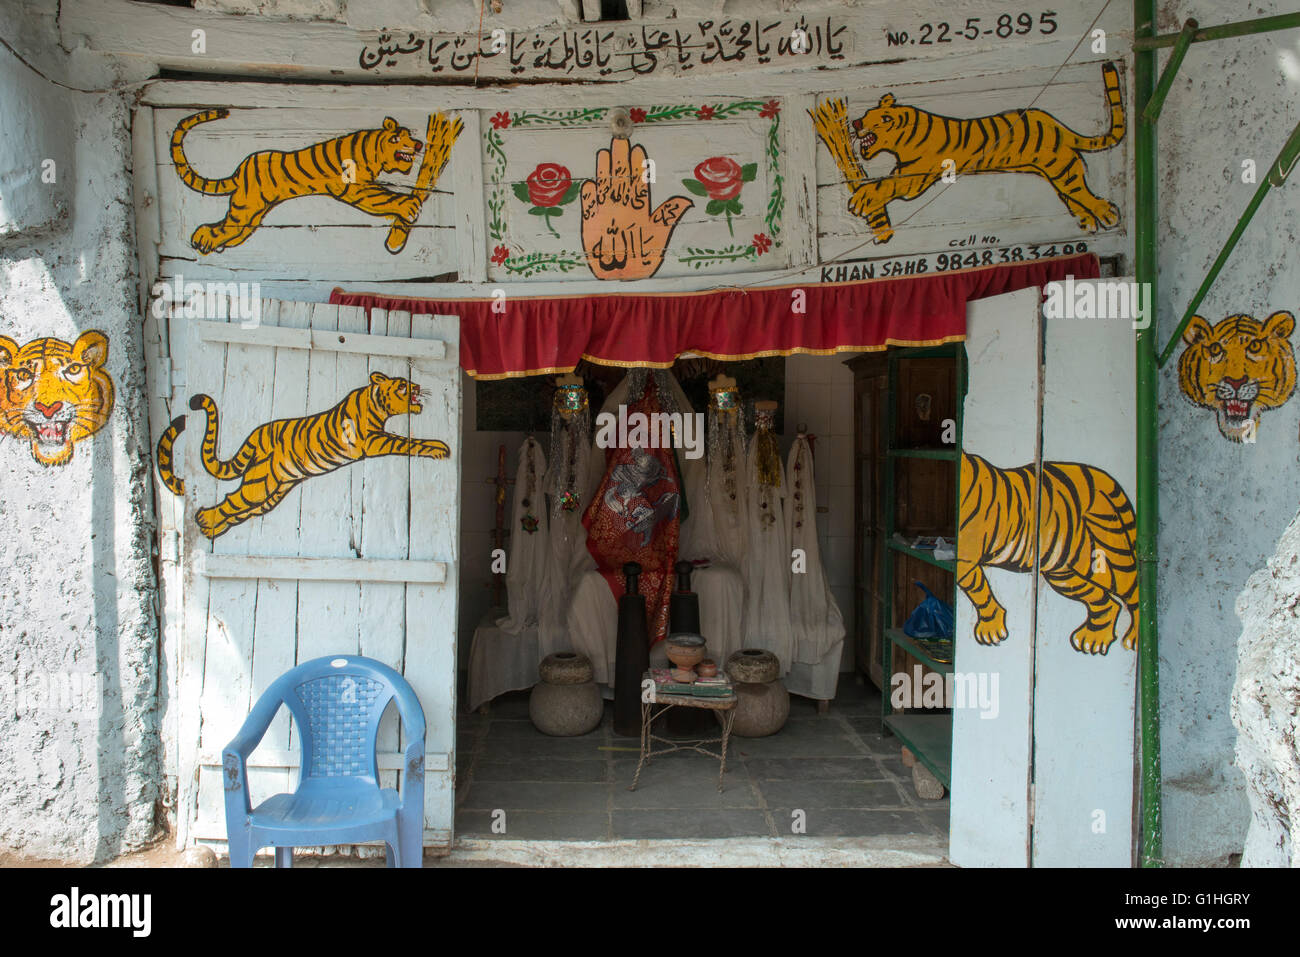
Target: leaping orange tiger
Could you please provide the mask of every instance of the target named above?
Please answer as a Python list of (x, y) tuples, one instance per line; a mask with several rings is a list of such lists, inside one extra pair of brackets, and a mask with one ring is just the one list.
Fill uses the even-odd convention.
[[(917, 199), (949, 172), (956, 174), (1003, 172), (1029, 172), (1047, 179), (1082, 228), (1090, 232), (1119, 224), (1119, 208), (1089, 190), (1082, 153), (1108, 149), (1121, 142), (1126, 128), (1118, 70), (1109, 62), (1102, 67), (1110, 128), (1098, 136), (1083, 136), (1042, 109), (1016, 109), (989, 116), (968, 119), (948, 117), (896, 103), (893, 93), (884, 93), (876, 107), (848, 124), (844, 100), (832, 98), (810, 111), (816, 131), (831, 154), (850, 189), (849, 212), (867, 221), (877, 243), (887, 243), (894, 234), (886, 206), (895, 199)], [(892, 153), (898, 161), (892, 174), (871, 180), (854, 156), (846, 126), (850, 124), (863, 158), (869, 160), (882, 153)]]
[[(273, 510), (294, 487), (303, 481), (365, 458), (389, 455), (403, 455), (441, 459), (450, 455), (447, 445), (438, 440), (403, 437), (383, 431), (386, 421), (394, 415), (421, 413), (421, 388), (413, 382), (373, 372), (369, 384), (352, 391), (333, 408), (313, 415), (272, 421), (254, 429), (230, 460), (217, 458), (218, 412), (215, 402), (204, 393), (192, 396), (189, 407), (206, 412), (206, 427), (201, 446), (201, 458), (206, 471), (219, 480), (241, 479), (241, 485), (215, 506), (198, 510), (195, 517), (201, 533), (213, 540), (236, 525)], [(185, 427), (185, 416), (178, 416), (158, 441), (156, 459), (161, 480), (174, 494), (184, 495), (184, 482), (174, 471), (174, 442)]]
[(958, 585), (977, 611), (974, 636), (980, 644), (998, 644), (1008, 636), (1005, 608), (994, 598), (983, 568), (992, 567), (1017, 572), (1033, 572), (1036, 554), (1041, 575), (1059, 595), (1087, 605), (1087, 620), (1071, 634), (1071, 645), (1080, 652), (1105, 655), (1116, 637), (1115, 626), (1122, 606), (1131, 616), (1122, 641), (1127, 649), (1136, 649), (1138, 629), (1138, 592), (1134, 512), (1125, 492), (1111, 475), (1096, 467), (1070, 462), (1042, 462), (1041, 489), (1033, 464), (1011, 469), (997, 468), (978, 455), (961, 454), (959, 528), (956, 565)]
[[(182, 147), (185, 135), (197, 125), (229, 116), (229, 109), (211, 109), (185, 117), (177, 125), (171, 137), (171, 156), (179, 178), (191, 189), (209, 196), (226, 195), (232, 197), (224, 220), (197, 227), (191, 238), (191, 245), (203, 255), (243, 244), (259, 226), (266, 215), (282, 201), (310, 195), (327, 195), (371, 215), (389, 218), (393, 225), (414, 223), (421, 210), (422, 198), (381, 186), (376, 179), (386, 173), (410, 173), (415, 157), (425, 146), (391, 117), (385, 118), (381, 128), (357, 131), (294, 151), (262, 150), (247, 156), (229, 177), (209, 180), (193, 170)], [(440, 172), (462, 127), (459, 119), (452, 121), (437, 113), (431, 117), (429, 151), (424, 162)]]

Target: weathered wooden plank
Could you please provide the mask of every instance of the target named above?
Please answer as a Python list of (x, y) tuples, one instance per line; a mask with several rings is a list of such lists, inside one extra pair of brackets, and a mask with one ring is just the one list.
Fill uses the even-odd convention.
[[(1027, 866), (1029, 859), (1029, 790), (1031, 781), (1033, 700), (1032, 696), (1035, 574), (983, 567), (989, 586), (1005, 610), (1006, 638), (997, 644), (980, 644), (975, 637), (977, 614), (970, 600), (960, 591), (956, 600), (954, 677), (976, 694), (965, 694), (962, 707), (953, 707), (952, 773), (949, 859), (960, 866)], [(982, 456), (998, 468), (1017, 468), (1036, 461), (1040, 415), (1038, 290), (1030, 288), (968, 305), (969, 386), (964, 407), (961, 451)], [(958, 554), (962, 556), (962, 541), (980, 541), (983, 535), (995, 536), (1000, 511), (990, 503), (974, 515), (959, 531)], [(974, 492), (969, 501), (988, 502)]]
[[(335, 583), (301, 580), (298, 590), (298, 644), (297, 659), (299, 663), (325, 655), (358, 653), (357, 625), (358, 605), (356, 588), (340, 589)], [(349, 542), (351, 479), (348, 467), (312, 478), (290, 494), (300, 496), (299, 555), (306, 558), (356, 558)], [(308, 410), (313, 412), (331, 407), (360, 383), (341, 379), (338, 374), (339, 354), (312, 351), (309, 355), (307, 382)], [(312, 307), (312, 329), (338, 330), (339, 308), (317, 304)]]
[(819, 148), (808, 110), (814, 107), (816, 96), (805, 94), (785, 97), (782, 105), (783, 115), (781, 134), (784, 161), (786, 208), (783, 231), (786, 248), (785, 262), (789, 265), (804, 265), (816, 262), (818, 232), (815, 153)]
[(391, 337), (363, 333), (260, 326), (246, 328), (243, 324), (203, 320), (194, 320), (201, 338), (208, 342), (257, 345), (279, 348), (329, 351), (364, 356), (389, 356), (435, 360), (444, 359), (447, 353), (443, 342), (421, 342), (413, 340), (395, 340)]
[(443, 584), (448, 576), (446, 562), (420, 562), (400, 560), (319, 558), (227, 555), (210, 555), (200, 561), (200, 573), (211, 579), (229, 580), (240, 579), (269, 579), (273, 580), (354, 583), (361, 582)]
[[(845, 256), (898, 255), (947, 249), (956, 250), (1023, 243), (1040, 243), (1047, 239), (1089, 243), (1124, 243), (1128, 205), (1126, 166), (1128, 139), (1109, 149), (1084, 154), (1090, 190), (1120, 208), (1120, 226), (1092, 234), (1081, 227), (1046, 178), (1023, 172), (957, 174), (953, 182), (938, 182), (914, 200), (894, 200), (887, 207), (896, 234), (885, 243), (875, 243), (866, 222), (848, 211), (849, 190), (824, 145), (816, 148), (818, 255), (822, 262)], [(910, 106), (946, 117), (975, 118), (1030, 106), (1050, 113), (1071, 129), (1090, 137), (1109, 129), (1110, 117), (1099, 61), (1071, 65), (1047, 88), (1023, 72), (912, 83), (896, 83), (824, 93), (817, 99), (846, 98), (848, 118), (854, 120), (876, 106), (882, 94), (893, 93), (898, 106)], [(862, 164), (871, 177), (888, 176), (895, 164), (893, 153), (883, 153)]]
[[(443, 376), (421, 386), (425, 389), (424, 412), (412, 420), (412, 433), (420, 437), (437, 437), (449, 445), (452, 455), (445, 460), (411, 459), (410, 558), (418, 560), (446, 560), (449, 578), (442, 586), (411, 584), (407, 586), (407, 619), (406, 676), (419, 697), (427, 719), (426, 749), (455, 755), (455, 692), (460, 498), (460, 376)], [(425, 826), (432, 840), (451, 839), (453, 786), (449, 773), (426, 775)], [(449, 354), (458, 354), (458, 320), (449, 317), (411, 316), (411, 335), (418, 339), (441, 338), (447, 341)]]
[(455, 213), (456, 243), (459, 254), (458, 277), (459, 281), (485, 281), (487, 277), (487, 260), (483, 252), (486, 248), (486, 215), (481, 158), (481, 132), (479, 112), (474, 110), (462, 110), (455, 114), (465, 126), (457, 145), (465, 144), (455, 162), (451, 163), (444, 177), (455, 198)]
[[(232, 738), (243, 723), (252, 705), (252, 676), (257, 587), (256, 580), (210, 580), (208, 647), (205, 658), (202, 745), (219, 748)], [(271, 417), (275, 354), (268, 346), (233, 343), (226, 348), (221, 395), (213, 397), (221, 414), (215, 454), (222, 462), (231, 458), (252, 431)], [(213, 558), (242, 558), (256, 541), (258, 530), (253, 522), (245, 522), (213, 540), (212, 554), (200, 552), (194, 557), (200, 565)], [(239, 488), (240, 479), (220, 484), (215, 499), (198, 505), (207, 508)], [(198, 439), (206, 419), (202, 411), (190, 411), (191, 438)], [(272, 318), (279, 307), (273, 300), (260, 301), (259, 312)]]
[[(402, 456), (389, 456), (367, 460), (361, 468), (362, 496), (361, 553), (366, 564), (411, 566), (421, 564), (406, 561), (409, 551), (410, 459)], [(405, 584), (402, 578), (390, 577), (386, 583), (373, 579), (361, 586), (361, 616), (365, 626), (361, 632), (360, 653), (403, 672), (405, 664), (406, 624)], [(388, 336), (411, 343), (409, 313), (375, 310), (371, 316), (371, 330), (375, 337)], [(399, 377), (412, 378), (409, 363), (394, 356), (371, 356), (368, 371)], [(378, 747), (395, 752), (399, 746), (398, 717), (392, 707), (379, 724)], [(411, 416), (405, 416), (389, 421), (388, 432), (410, 436)], [(380, 771), (383, 786), (398, 787), (397, 770)], [(445, 567), (439, 571), (445, 581)]]
[[(154, 152), (161, 200), (161, 250), (164, 255), (197, 261), (215, 261), (232, 270), (258, 277), (318, 275), (349, 275), (362, 264), (367, 275), (437, 275), (454, 270), (457, 253), (453, 226), (454, 200), (446, 190), (436, 188), (424, 204), (402, 254), (393, 256), (383, 246), (392, 220), (371, 215), (326, 195), (304, 196), (276, 205), (243, 243), (203, 255), (191, 243), (197, 227), (222, 221), (230, 204), (229, 196), (207, 196), (188, 187), (174, 170), (169, 139), (178, 122), (196, 111), (188, 109), (157, 111)], [(381, 106), (362, 110), (252, 109), (232, 111), (228, 116), (191, 128), (183, 140), (186, 159), (197, 174), (214, 180), (231, 175), (248, 155), (263, 149), (293, 151), (356, 131), (381, 127), (386, 116)], [(375, 181), (400, 193), (409, 193), (418, 172), (418, 162), (408, 174), (380, 173)], [(394, 118), (420, 140), (424, 135), (428, 113), (406, 110)], [(477, 144), (455, 144), (451, 162), (477, 163)], [(353, 175), (364, 181), (367, 170), (336, 170), (338, 177)]]
[[(1123, 319), (1076, 316), (1045, 319), (1043, 362), (1043, 460), (1086, 464), (1103, 471), (1127, 494), (1128, 510), (1101, 495), (1089, 508), (1090, 532), (1102, 550), (1083, 555), (1088, 575), (1065, 586), (1078, 598), (1066, 598), (1039, 577), (1034, 660), (1034, 769), (1033, 866), (1038, 867), (1133, 867), (1136, 750), (1135, 727), (1137, 654), (1121, 642), (1131, 618), (1127, 609), (1119, 609), (1112, 633), (1117, 636), (1103, 655), (1072, 648), (1072, 635), (1092, 617), (1081, 599), (1090, 597), (1103, 608), (1109, 599), (1079, 591), (1088, 583), (1137, 598), (1133, 511), (1137, 465), (1131, 390), (1136, 375), (1132, 323)], [(1097, 489), (1106, 488), (1105, 480), (1093, 476)], [(1056, 552), (1043, 545), (1043, 561)]]
[[(73, 5), (59, 17), (64, 46), (139, 59), (174, 69), (331, 80), (341, 77), (388, 82), (437, 79), (466, 85), (478, 79), (572, 82), (580, 79), (614, 87), (736, 80), (751, 84), (774, 82), (790, 71), (819, 72), (841, 64), (914, 62), (935, 69), (935, 60), (948, 61), (962, 50), (1004, 61), (1009, 51), (1047, 54), (1062, 62), (1096, 15), (1091, 8), (1076, 6), (1028, 14), (1032, 24), (1025, 28), (1005, 6), (971, 0), (914, 4), (812, 15), (795, 12), (748, 17), (712, 16), (707, 19), (651, 19), (626, 32), (582, 23), (547, 23), (507, 30), (505, 49), (495, 47), (487, 22), (481, 38), (456, 31), (465, 27), (451, 7), (429, 23), (435, 32), (379, 34), (354, 30), (343, 24), (268, 20), (173, 8), (145, 12), (122, 0), (103, 0), (99, 3)], [(1118, 46), (1127, 27), (1122, 8), (1111, 10), (1105, 22)], [(793, 31), (801, 25), (807, 32), (807, 47), (792, 47)], [(203, 51), (194, 49), (193, 29), (205, 30)], [(983, 17), (972, 30), (968, 17)]]

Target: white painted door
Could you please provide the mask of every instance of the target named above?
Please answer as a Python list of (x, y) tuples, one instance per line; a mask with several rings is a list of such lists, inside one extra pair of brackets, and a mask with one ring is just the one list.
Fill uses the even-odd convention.
[[(172, 407), (188, 417), (174, 447), (174, 473), (185, 481), (179, 526), (181, 632), (177, 697), (179, 770), (177, 824), (180, 843), (225, 841), (220, 754), (263, 691), (280, 675), (301, 662), (324, 655), (359, 654), (382, 661), (402, 672), (420, 697), (427, 721), (425, 844), (446, 845), (452, 841), (460, 412), (457, 319), (375, 310), (369, 326), (363, 309), (262, 299), (258, 323), (171, 317)], [(344, 415), (341, 428), (325, 426), (322, 439), (344, 450), (339, 466), (299, 482), (265, 513), (247, 518), (238, 510), (242, 479), (218, 480), (202, 464), (206, 411), (190, 408), (191, 396), (208, 395), (220, 412), (214, 456), (228, 462), (259, 425), (325, 412), (356, 390), (393, 387), (403, 379), (419, 385), (419, 413), (393, 415), (381, 429), (398, 440), (394, 454), (357, 456), (365, 441), (363, 418)], [(249, 781), (254, 803), (297, 786), (298, 734), (283, 709), (249, 762)], [(379, 758), (383, 786), (400, 786), (403, 742), (392, 707), (380, 729)], [(437, 439), (448, 448), (444, 459), (418, 455), (402, 439)], [(330, 457), (317, 443), (295, 441), (296, 462)], [(225, 501), (231, 526), (213, 523), (211, 507)], [(200, 529), (199, 514), (215, 537)], [(241, 474), (255, 478), (255, 464)]]
[[(986, 566), (983, 570), (993, 597), (1004, 607), (1007, 637), (998, 644), (982, 644), (975, 639), (976, 610), (960, 591), (957, 598), (954, 668), (961, 675), (973, 675), (995, 693), (996, 710), (969, 707), (953, 708), (952, 789), (950, 807), (950, 859), (964, 867), (1025, 866), (1029, 863), (1029, 802), (1031, 767), (1031, 689), (1033, 669), (1033, 581), (1030, 575)], [(1037, 289), (1026, 290), (969, 303), (967, 317), (968, 386), (962, 425), (962, 449), (1001, 467), (1021, 466), (1036, 459), (1039, 421), (1038, 358), (1040, 354)], [(982, 507), (969, 522), (964, 515), (958, 538), (978, 534), (993, 517)]]
[[(1134, 374), (1133, 330), (1130, 319), (1043, 318), (1036, 288), (970, 304), (966, 345), (971, 373), (964, 407), (963, 451), (983, 458), (991, 468), (981, 486), (963, 462), (962, 493), (979, 506), (962, 510), (958, 573), (961, 580), (963, 545), (984, 537), (982, 576), (988, 587), (958, 595), (955, 670), (990, 685), (997, 676), (997, 717), (980, 708), (954, 707), (950, 857), (961, 866), (1130, 866), (1132, 859), (1134, 809), (1136, 652), (1124, 644), (1136, 598), (1132, 492), (1136, 474), (1132, 405)], [(989, 615), (989, 595), (1002, 608), (1002, 640), (979, 642), (977, 600)], [(1017, 498), (1016, 486), (1032, 490)]]
[[(1045, 318), (1043, 327), (1045, 372), (1042, 401), (1042, 442), (1045, 471), (1056, 461), (1081, 465), (1087, 469), (1063, 467), (1076, 495), (1094, 494), (1086, 529), (1074, 543), (1086, 542), (1090, 565), (1088, 580), (1054, 589), (1046, 574), (1039, 576), (1035, 657), (1033, 865), (1060, 867), (1127, 867), (1132, 865), (1135, 783), (1136, 652), (1122, 642), (1131, 618), (1122, 595), (1136, 604), (1135, 524), (1131, 495), (1136, 491), (1134, 412), (1135, 355), (1133, 326), (1129, 318)], [(1104, 653), (1075, 649), (1071, 639), (1077, 632), (1083, 645), (1111, 642)], [(1098, 287), (1098, 281), (1075, 281), (1076, 297), (1083, 286)], [(1083, 634), (1091, 615), (1103, 626)], [(1116, 621), (1107, 625), (1108, 607), (1119, 612)], [(1106, 595), (1090, 590), (1115, 585), (1117, 590)], [(1130, 278), (1100, 281), (1128, 285)], [(1051, 556), (1043, 547), (1044, 567)]]

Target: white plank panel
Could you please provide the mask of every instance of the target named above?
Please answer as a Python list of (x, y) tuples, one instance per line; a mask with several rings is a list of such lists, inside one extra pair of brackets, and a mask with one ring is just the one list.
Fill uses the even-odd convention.
[[(422, 414), (412, 419), (413, 436), (442, 439), (451, 448), (450, 458), (439, 460), (411, 458), (411, 500), (415, 503), (410, 520), (410, 556), (415, 559), (447, 561), (448, 581), (442, 585), (407, 585), (407, 617), (406, 676), (419, 697), (426, 716), (427, 728), (426, 749), (449, 754), (454, 767), (455, 729), (455, 634), (457, 618), (460, 491), (461, 377), (443, 376), (420, 383), (426, 394)], [(453, 788), (452, 774), (426, 774), (425, 818), (426, 842), (450, 842), (452, 834)], [(448, 342), (449, 355), (458, 356), (458, 320), (451, 317), (412, 316), (412, 338), (441, 338)]]
[[(1029, 859), (1029, 796), (1034, 594), (1033, 574), (985, 568), (984, 572), (998, 602), (1005, 608), (1008, 637), (997, 645), (978, 644), (973, 635), (977, 617), (971, 602), (959, 592), (956, 610), (955, 671), (974, 677), (992, 691), (996, 680), (995, 717), (972, 705), (953, 709), (953, 751), (949, 857), (962, 867), (1026, 866)], [(968, 304), (966, 346), (969, 365), (969, 386), (963, 416), (963, 452), (981, 455), (996, 467), (1015, 468), (1036, 461), (1039, 414), (1038, 358), (1039, 354), (1038, 290), (1030, 289)], [(993, 519), (989, 510), (979, 509), (973, 521), (963, 525), (959, 532), (958, 555)]]
[(205, 342), (257, 345), (292, 349), (319, 350), (366, 356), (392, 356), (415, 359), (440, 360), (445, 358), (445, 345), (440, 342), (418, 342), (407, 339), (398, 340), (378, 335), (286, 328), (246, 327), (242, 324), (196, 319), (196, 327)]
[[(401, 254), (390, 255), (383, 244), (391, 222), (386, 217), (374, 217), (328, 196), (306, 196), (284, 202), (269, 212), (258, 229), (243, 243), (204, 256), (190, 244), (196, 227), (221, 221), (229, 205), (229, 196), (205, 196), (187, 187), (176, 174), (170, 154), (170, 137), (178, 122), (198, 110), (156, 110), (155, 153), (161, 204), (161, 254), (195, 262), (214, 262), (254, 278), (320, 276), (373, 278), (434, 275), (456, 271), (458, 255), (455, 239), (454, 203), (445, 186), (436, 189), (426, 202)], [(246, 109), (190, 129), (183, 142), (187, 160), (197, 174), (214, 180), (231, 175), (245, 157), (261, 149), (292, 151), (358, 130), (379, 128), (387, 114), (381, 108), (365, 110)], [(395, 110), (397, 122), (411, 129), (416, 139), (424, 140), (428, 112)], [(381, 174), (375, 182), (406, 194), (414, 184), (418, 160), (408, 174)], [(477, 162), (477, 146), (457, 141), (450, 163)]]
[[(1124, 610), (1115, 625), (1117, 637), (1104, 655), (1082, 653), (1071, 648), (1071, 634), (1087, 620), (1087, 606), (1062, 596), (1040, 578), (1035, 660), (1033, 864), (1051, 867), (1130, 867), (1133, 859), (1135, 797), (1135, 747), (1136, 651), (1124, 648), (1121, 639), (1130, 619)], [(1043, 460), (1089, 464), (1108, 473), (1129, 496), (1135, 493), (1136, 473), (1133, 403), (1135, 361), (1131, 323), (1121, 319), (1053, 318), (1046, 319), (1043, 421)], [(1127, 581), (1125, 563), (1105, 561)], [(1108, 521), (1103, 508), (1098, 520)]]
[[(220, 747), (233, 738), (251, 708), (252, 665), (257, 586), (255, 581), (222, 580), (210, 582), (209, 639), (205, 669), (202, 743), (208, 747)], [(222, 396), (213, 396), (219, 411), (216, 457), (224, 462), (232, 458), (251, 432), (271, 418), (275, 351), (263, 345), (231, 344), (226, 350)], [(250, 521), (234, 527), (213, 541), (213, 555), (245, 555), (257, 530)], [(240, 487), (240, 479), (220, 482), (216, 498), (198, 507), (211, 506)], [(192, 411), (188, 429), (198, 439), (205, 414)], [(271, 300), (261, 302), (262, 315), (272, 315), (277, 307)]]
[[(411, 459), (401, 456), (387, 456), (367, 460), (359, 468), (362, 481), (362, 523), (361, 552), (364, 563), (381, 567), (427, 565), (408, 561)], [(360, 653), (403, 672), (405, 666), (406, 614), (405, 586), (409, 570), (389, 577), (387, 583), (374, 578), (361, 587), (361, 617), (365, 625), (361, 633)], [(385, 336), (410, 343), (410, 314), (375, 309), (371, 315), (371, 331), (375, 337)], [(389, 354), (372, 356), (368, 370), (396, 377), (412, 378), (408, 363)], [(379, 725), (378, 748), (395, 752), (399, 745), (398, 717), (391, 706)], [(387, 431), (410, 436), (411, 416), (390, 419)], [(397, 769), (381, 771), (381, 784), (386, 787), (399, 786)], [(446, 569), (441, 568), (441, 578), (445, 581)]]
[[(350, 547), (351, 478), (345, 467), (306, 481), (292, 494), (300, 497), (299, 556), (304, 557), (356, 557)], [(356, 628), (357, 591), (339, 589), (333, 583), (300, 582), (298, 590), (298, 664), (328, 654), (357, 654)], [(308, 411), (313, 414), (331, 407), (359, 383), (342, 381), (337, 374), (338, 354), (314, 352), (310, 354), (307, 381)], [(317, 329), (337, 329), (340, 314), (337, 307), (315, 305), (312, 309), (312, 328)]]
[[(400, 560), (305, 558), (265, 556), (214, 555), (200, 560), (201, 573), (212, 579), (269, 579), (348, 583), (373, 582), (415, 582), (439, 584), (446, 580), (446, 563)], [(392, 504), (392, 498), (385, 495), (384, 502)]]
[[(1083, 231), (1046, 178), (1026, 173), (959, 174), (952, 184), (937, 183), (916, 199), (891, 201), (887, 209), (896, 234), (886, 243), (875, 244), (865, 221), (848, 212), (849, 191), (825, 146), (818, 142), (817, 152), (819, 259), (825, 263), (854, 251), (857, 257), (889, 255), (1051, 241), (1111, 242), (1126, 231), (1127, 213), (1126, 165), (1128, 137), (1111, 149), (1083, 154), (1090, 190), (1121, 209), (1121, 222), (1117, 229), (1095, 233)], [(820, 98), (845, 97), (850, 122), (876, 106), (883, 94), (892, 93), (899, 104), (954, 118), (978, 118), (1028, 106), (1051, 113), (1068, 127), (1086, 136), (1101, 134), (1110, 126), (1100, 61), (1067, 66), (1049, 87), (1021, 72), (853, 88), (822, 94)], [(870, 176), (888, 176), (896, 163), (892, 153), (882, 153), (863, 163)], [(973, 235), (974, 244), (958, 245)], [(1126, 113), (1130, 130), (1136, 120)]]

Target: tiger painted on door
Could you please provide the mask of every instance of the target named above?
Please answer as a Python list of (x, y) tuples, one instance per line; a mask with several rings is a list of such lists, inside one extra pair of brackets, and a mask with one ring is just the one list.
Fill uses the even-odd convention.
[[(1071, 634), (1071, 645), (1080, 652), (1105, 655), (1116, 636), (1115, 628), (1121, 606), (1131, 614), (1123, 639), (1124, 648), (1136, 649), (1138, 631), (1138, 594), (1135, 514), (1126, 493), (1112, 476), (1097, 467), (1068, 462), (1042, 462), (1041, 497), (1034, 464), (1002, 470), (976, 454), (961, 454), (959, 526), (956, 565), (958, 586), (976, 609), (975, 639), (982, 644), (998, 644), (1008, 637), (1005, 608), (995, 599), (984, 571), (985, 567), (1032, 573), (1037, 555), (1041, 575), (1058, 594), (1087, 606), (1087, 620)], [(1041, 509), (1034, 529), (1035, 508)]]
[[(218, 410), (213, 398), (201, 393), (190, 398), (190, 409), (206, 413), (206, 427), (201, 446), (201, 458), (206, 471), (219, 480), (241, 479), (241, 485), (217, 505), (197, 510), (196, 519), (200, 532), (212, 540), (247, 520), (273, 510), (298, 483), (365, 458), (389, 455), (403, 455), (440, 459), (449, 456), (448, 446), (441, 441), (400, 436), (383, 431), (390, 416), (421, 413), (421, 388), (414, 382), (373, 372), (367, 385), (354, 390), (330, 410), (306, 416), (272, 421), (254, 429), (230, 460), (217, 458)], [(184, 482), (174, 471), (174, 442), (185, 427), (185, 415), (175, 418), (158, 442), (156, 458), (163, 484), (176, 495), (184, 495)]]
[(1122, 141), (1126, 127), (1118, 70), (1109, 62), (1102, 67), (1110, 124), (1107, 131), (1095, 137), (1076, 133), (1044, 109), (1017, 109), (979, 118), (956, 119), (896, 103), (893, 93), (884, 94), (877, 105), (850, 123), (863, 159), (870, 160), (881, 153), (893, 153), (898, 163), (890, 175), (870, 180), (852, 155), (843, 123), (845, 115), (843, 100), (830, 100), (812, 112), (816, 129), (850, 187), (849, 212), (867, 221), (876, 243), (887, 243), (894, 235), (887, 208), (894, 199), (916, 199), (942, 179), (946, 172), (956, 175), (998, 172), (1032, 173), (1048, 180), (1081, 227), (1090, 233), (1119, 224), (1119, 208), (1089, 190), (1082, 153), (1109, 149)]
[(272, 209), (286, 200), (313, 195), (330, 196), (368, 214), (389, 219), (393, 225), (415, 223), (422, 206), (422, 198), (380, 185), (376, 180), (385, 173), (409, 174), (417, 154), (427, 147), (425, 162), (440, 172), (462, 127), (460, 120), (450, 121), (438, 113), (431, 118), (432, 137), (425, 145), (389, 116), (380, 128), (357, 131), (294, 151), (264, 150), (247, 155), (230, 176), (211, 180), (195, 172), (185, 156), (183, 142), (187, 133), (196, 126), (230, 116), (229, 109), (211, 109), (185, 117), (177, 125), (171, 137), (171, 156), (178, 176), (187, 187), (208, 196), (230, 195), (228, 211), (221, 221), (199, 226), (191, 236), (191, 246), (205, 255), (245, 243)]

